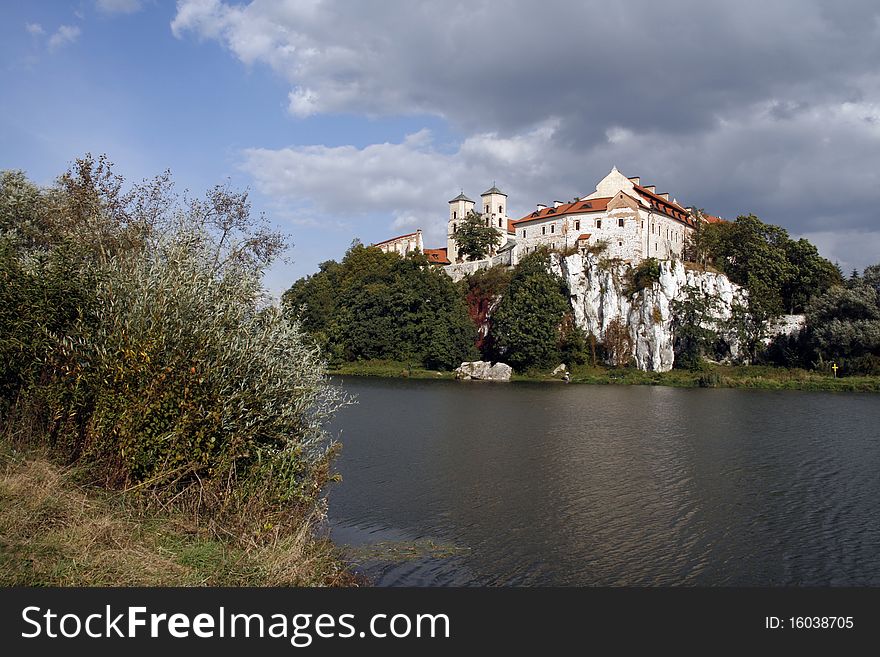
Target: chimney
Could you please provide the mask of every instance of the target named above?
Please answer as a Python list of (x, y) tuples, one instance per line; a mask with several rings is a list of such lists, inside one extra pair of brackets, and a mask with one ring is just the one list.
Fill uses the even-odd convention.
[(636, 185), (640, 185), (640, 177), (629, 177), (631, 178), (627, 178)]
[(563, 204), (563, 202), (555, 199), (553, 208), (558, 208), (559, 206)]
[(539, 211), (539, 212), (547, 208), (548, 207), (544, 204), (539, 204), (541, 203), (537, 204), (537, 211)]
[(667, 193), (659, 193), (657, 195), (667, 201), (669, 201), (669, 194)]
[(645, 189), (650, 192), (652, 193), (656, 193), (656, 187), (655, 185), (651, 185), (649, 186), (645, 186)]

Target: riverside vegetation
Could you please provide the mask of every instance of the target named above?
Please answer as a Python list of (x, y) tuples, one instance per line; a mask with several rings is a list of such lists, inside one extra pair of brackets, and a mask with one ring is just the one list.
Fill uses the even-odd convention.
[(324, 513), (321, 491), (331, 477), (330, 463), (338, 448), (322, 427), (346, 398), (327, 380), (322, 354), (297, 321), (288, 320), (262, 296), (261, 273), (285, 249), (285, 238), (251, 213), (247, 195), (219, 185), (200, 198), (176, 194), (168, 172), (140, 184), (126, 185), (105, 157), (80, 159), (49, 188), (38, 188), (18, 171), (0, 175), (0, 585), (210, 584), (215, 585), (335, 585), (355, 583), (332, 544), (315, 530)]
[[(713, 299), (694, 293), (674, 302), (675, 371), (663, 373), (642, 372), (633, 367), (630, 340), (626, 326), (612, 322), (603, 336), (586, 335), (574, 322), (565, 281), (550, 272), (551, 251), (539, 250), (524, 257), (516, 267), (481, 269), (455, 284), (418, 254), (401, 257), (355, 243), (340, 262), (324, 262), (316, 274), (299, 280), (284, 294), (283, 305), (288, 317), (297, 318), (329, 355), (332, 371), (342, 374), (444, 378), (462, 361), (476, 358), (511, 363), (519, 380), (548, 380), (550, 370), (564, 362), (576, 382), (880, 391), (880, 263), (846, 277), (805, 239), (792, 240), (785, 230), (748, 214), (732, 222), (709, 224), (701, 223), (686, 248), (687, 266), (721, 272), (748, 291), (748, 301), (721, 328), (712, 317)], [(630, 270), (625, 293), (636, 296), (658, 282), (660, 269), (656, 260), (648, 259)], [(771, 322), (784, 313), (803, 313), (807, 323), (798, 335), (768, 339)], [(734, 332), (743, 348), (741, 362), (731, 362), (720, 335)]]

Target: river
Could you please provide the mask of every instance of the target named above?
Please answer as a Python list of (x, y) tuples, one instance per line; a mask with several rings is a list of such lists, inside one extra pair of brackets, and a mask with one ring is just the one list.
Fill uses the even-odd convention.
[(329, 486), (329, 524), (333, 539), (347, 548), (358, 569), (379, 586), (506, 585), (880, 586), (880, 396), (871, 394), (514, 383), (505, 384), (336, 377), (333, 381), (358, 398), (358, 404), (341, 409), (331, 427), (345, 446), (335, 466), (343, 481)]

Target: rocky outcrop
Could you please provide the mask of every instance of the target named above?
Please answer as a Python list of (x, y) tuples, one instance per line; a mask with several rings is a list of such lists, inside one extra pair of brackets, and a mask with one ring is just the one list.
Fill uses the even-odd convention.
[(474, 361), (472, 362), (462, 362), (460, 366), (454, 370), (457, 379), (468, 380), (509, 381), (514, 370), (508, 365), (503, 363), (497, 363), (493, 364), (486, 361)]
[(695, 288), (701, 293), (716, 299), (712, 315), (716, 330), (722, 330), (721, 337), (729, 344), (732, 359), (739, 356), (738, 338), (732, 334), (724, 334), (724, 320), (730, 319), (735, 305), (745, 306), (747, 302), (746, 292), (722, 274), (688, 269), (678, 261), (661, 261), (659, 281), (640, 291), (627, 295), (626, 287), (628, 264), (603, 262), (593, 255), (574, 254), (566, 257), (554, 256), (550, 267), (567, 282), (571, 295), (570, 301), (576, 324), (587, 334), (592, 333), (601, 342), (609, 325), (616, 317), (628, 328), (632, 343), (633, 358), (640, 369), (652, 371), (667, 371), (672, 368), (674, 359), (674, 345), (672, 307), (674, 300), (684, 300), (689, 288)]

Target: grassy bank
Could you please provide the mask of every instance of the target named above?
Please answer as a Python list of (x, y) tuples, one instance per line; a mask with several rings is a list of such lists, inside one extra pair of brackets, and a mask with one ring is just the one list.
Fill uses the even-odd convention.
[[(674, 370), (667, 372), (646, 372), (630, 368), (620, 369), (601, 367), (574, 367), (570, 383), (593, 384), (642, 385), (659, 385), (677, 387), (717, 387), (783, 390), (813, 390), (838, 391), (880, 392), (880, 377), (858, 376), (836, 378), (827, 374), (800, 369), (790, 369), (767, 366), (732, 366), (716, 365), (700, 371)], [(391, 377), (429, 379), (454, 379), (454, 374), (411, 367), (405, 363), (390, 361), (360, 361), (341, 365), (330, 373), (340, 375)], [(544, 372), (531, 372), (512, 376), (514, 381), (559, 381), (560, 377)]]
[(39, 453), (18, 451), (0, 442), (0, 586), (345, 586), (356, 582), (341, 560), (335, 547), (326, 539), (316, 538), (309, 523), (303, 523), (299, 531), (257, 545), (235, 536), (217, 536), (193, 518), (182, 514), (142, 510), (132, 498), (88, 485), (83, 472), (57, 465)]

